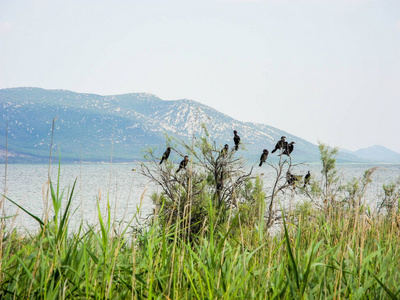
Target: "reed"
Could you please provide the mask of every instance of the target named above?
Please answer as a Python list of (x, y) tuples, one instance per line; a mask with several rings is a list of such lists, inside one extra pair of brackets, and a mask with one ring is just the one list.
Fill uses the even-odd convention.
[[(17, 228), (1, 226), (0, 243), (0, 299), (398, 299), (400, 295), (400, 253), (400, 229), (397, 185), (386, 189), (381, 202), (386, 203), (387, 213), (372, 213), (364, 200), (365, 190), (370, 180), (371, 172), (367, 172), (363, 180), (349, 182), (344, 195), (336, 184), (334, 164), (325, 168), (325, 180), (319, 186), (313, 181), (310, 190), (303, 188), (304, 202), (281, 210), (280, 221), (271, 226), (273, 215), (270, 208), (279, 201), (279, 189), (292, 188), (285, 183), (268, 197), (262, 189), (262, 183), (257, 177), (254, 182), (237, 180), (243, 188), (234, 190), (229, 196), (238, 199), (241, 192), (248, 201), (235, 203), (236, 208), (221, 205), (224, 196), (206, 192), (207, 181), (192, 175), (185, 188), (172, 186), (170, 196), (178, 201), (167, 202), (160, 196), (151, 222), (141, 225), (136, 221), (140, 213), (140, 205), (131, 221), (124, 225), (113, 221), (110, 200), (102, 212), (99, 195), (97, 225), (81, 223), (77, 230), (70, 232), (71, 204), (74, 199), (75, 181), (68, 190), (60, 191), (60, 163), (57, 181), (49, 181), (50, 208), (45, 207), (44, 217), (40, 218), (25, 209), (15, 200), (2, 195), (3, 199), (11, 202), (39, 223), (40, 229), (36, 232), (21, 233)], [(220, 160), (209, 160), (218, 168)], [(211, 186), (218, 183), (211, 177)], [(282, 164), (276, 168), (281, 174)], [(226, 209), (221, 219), (221, 208)], [(329, 158), (331, 153), (327, 150), (325, 156)], [(196, 205), (201, 209), (196, 213)], [(202, 218), (194, 218), (194, 213)]]
[[(399, 298), (400, 274), (397, 269), (400, 264), (400, 232), (396, 217), (393, 212), (385, 217), (372, 216), (366, 217), (362, 208), (345, 210), (329, 214), (312, 206), (287, 212), (278, 233), (271, 235), (268, 230), (258, 232), (253, 224), (262, 224), (257, 218), (265, 218), (257, 209), (253, 221), (249, 222), (250, 214), (236, 214), (223, 228), (214, 224), (215, 214), (211, 199), (208, 206), (209, 221), (204, 223), (203, 234), (194, 239), (186, 239), (182, 233), (186, 220), (182, 219), (168, 227), (160, 226), (157, 217), (147, 226), (139, 227), (129, 224), (117, 232), (114, 228), (121, 226), (112, 222), (110, 204), (103, 213), (98, 205), (98, 226), (83, 224), (74, 232), (69, 232), (70, 204), (73, 198), (75, 184), (65, 192), (59, 191), (57, 182), (50, 185), (54, 216), (46, 222), (28, 212), (41, 226), (39, 232), (23, 235), (14, 228), (3, 228), (2, 237), (0, 298), (5, 299), (69, 299), (73, 298), (110, 299), (277, 299), (395, 299)], [(17, 205), (16, 201), (5, 198)]]

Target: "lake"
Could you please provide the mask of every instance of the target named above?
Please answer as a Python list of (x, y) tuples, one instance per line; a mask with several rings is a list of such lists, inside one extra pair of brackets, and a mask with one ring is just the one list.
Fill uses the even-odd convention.
[[(106, 211), (108, 198), (110, 204), (112, 220), (126, 222), (132, 218), (137, 212), (141, 202), (140, 218), (144, 219), (152, 212), (153, 206), (150, 197), (152, 192), (157, 191), (157, 187), (150, 184), (147, 178), (143, 177), (138, 171), (140, 167), (140, 163), (120, 164), (96, 164), (62, 164), (60, 172), (60, 191), (65, 190), (65, 194), (72, 188), (75, 178), (77, 181), (72, 202), (73, 217), (71, 219), (71, 225), (76, 226), (82, 220), (91, 224), (98, 224), (97, 198), (103, 215)], [(0, 194), (4, 194), (33, 214), (43, 219), (47, 199), (51, 199), (47, 192), (48, 188), (47, 182), (49, 166), (42, 164), (8, 164), (6, 177), (5, 175), (5, 165), (0, 165)], [(372, 177), (373, 182), (368, 189), (366, 197), (371, 206), (376, 205), (377, 199), (382, 193), (382, 184), (386, 184), (397, 180), (400, 175), (400, 164), (371, 165), (359, 164), (336, 164), (343, 184), (355, 177), (361, 177), (368, 168), (379, 166)], [(9, 227), (16, 226), (22, 229), (38, 228), (37, 222), (6, 199), (2, 208), (5, 216), (17, 216), (6, 220)], [(268, 193), (274, 178), (274, 169), (266, 164), (261, 167), (255, 166), (252, 174), (259, 174), (264, 182), (265, 189)], [(292, 168), (292, 173), (298, 175), (305, 175), (309, 169), (313, 177), (318, 180), (321, 178), (321, 165), (316, 163), (311, 165), (299, 165)], [(50, 169), (51, 177), (54, 185), (57, 181), (58, 165), (53, 164)], [(304, 196), (296, 196), (296, 201), (304, 198)], [(280, 198), (289, 197), (287, 193)], [(50, 217), (54, 215), (51, 211)]]

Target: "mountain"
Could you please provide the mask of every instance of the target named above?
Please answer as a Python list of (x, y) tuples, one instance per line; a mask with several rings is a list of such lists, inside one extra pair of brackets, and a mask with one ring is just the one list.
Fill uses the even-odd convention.
[(389, 163), (400, 163), (400, 154), (379, 145), (375, 145), (370, 147), (361, 149), (354, 152), (352, 153), (355, 155), (360, 158), (367, 160), (376, 162)]
[[(8, 125), (8, 149), (10, 154), (8, 162), (40, 161), (44, 162), (48, 160), (51, 144), (53, 144), (53, 154), (59, 149), (63, 161), (110, 161), (111, 155), (114, 161), (126, 161), (139, 160), (143, 158), (142, 150), (148, 147), (157, 147), (156, 153), (161, 156), (166, 146), (166, 135), (188, 140), (202, 134), (201, 124), (205, 124), (209, 133), (221, 147), (226, 143), (233, 145), (233, 130), (237, 130), (241, 138), (243, 154), (250, 160), (258, 161), (263, 148), (271, 150), (282, 135), (286, 136), (288, 141), (295, 141), (295, 155), (291, 155), (295, 162), (319, 161), (319, 152), (317, 146), (299, 137), (265, 124), (238, 121), (206, 105), (188, 99), (169, 101), (163, 100), (151, 94), (137, 93), (105, 96), (61, 90), (48, 90), (37, 88), (11, 88), (0, 90), (0, 104), (2, 117), (0, 123), (0, 147), (5, 150), (6, 144), (5, 133)], [(364, 160), (350, 153), (341, 153), (338, 158), (338, 162), (360, 162)], [(55, 122), (52, 142), (52, 128), (53, 118)], [(0, 155), (0, 159), (4, 160), (4, 150)]]

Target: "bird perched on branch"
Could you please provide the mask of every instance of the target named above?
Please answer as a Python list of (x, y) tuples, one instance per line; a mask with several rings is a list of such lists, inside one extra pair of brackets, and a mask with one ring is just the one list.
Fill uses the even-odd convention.
[(283, 149), (285, 145), (285, 141), (286, 137), (284, 136), (282, 136), (280, 140), (276, 143), (275, 147), (276, 148), (272, 150), (272, 154), (273, 153), (277, 152), (275, 151), (279, 149), (279, 150)]
[(288, 144), (286, 141), (285, 144), (283, 154), (289, 156), (290, 156), (290, 155), (293, 151), (294, 150), (294, 146), (295, 142), (292, 142)]
[(304, 180), (304, 186), (303, 186), (305, 189), (306, 185), (308, 185), (311, 177), (310, 171), (307, 171), (309, 172), (305, 175)]
[(182, 168), (185, 169), (186, 169), (186, 167), (188, 163), (189, 159), (188, 160), (188, 156), (185, 156), (183, 160), (180, 163), (179, 167), (176, 172), (177, 174)]
[(295, 175), (291, 174), (289, 171), (286, 173), (286, 177), (287, 183), (288, 185), (292, 185), (294, 187), (297, 181), (301, 180), (301, 178), (302, 176)]
[(224, 147), (221, 151), (220, 153), (224, 158), (228, 153), (229, 149), (229, 145), (227, 144), (226, 143)]
[(233, 138), (235, 145), (235, 151), (237, 151), (239, 146), (240, 140), (240, 139), (239, 135), (238, 135), (236, 130), (233, 131), (234, 135), (234, 138)]
[(261, 154), (259, 166), (261, 167), (264, 162), (266, 162), (269, 152), (267, 149), (264, 149), (262, 154)]
[(170, 155), (171, 149), (172, 148), (168, 147), (167, 148), (163, 155), (162, 156), (162, 160), (161, 158), (160, 164), (161, 164), (168, 159), (169, 155)]

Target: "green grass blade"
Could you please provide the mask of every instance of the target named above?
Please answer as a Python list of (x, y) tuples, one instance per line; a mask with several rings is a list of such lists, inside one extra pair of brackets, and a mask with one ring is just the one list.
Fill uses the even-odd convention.
[(291, 248), (289, 235), (287, 230), (286, 223), (284, 215), (282, 215), (284, 228), (285, 233), (285, 237), (289, 260), (288, 265), (289, 263), (289, 268), (293, 273), (296, 285), (298, 289), (300, 288), (299, 277), (296, 262), (294, 258), (293, 253)]
[(42, 220), (36, 216), (32, 214), (21, 206), (6, 196), (4, 195), (1, 196), (3, 197), (11, 202), (22, 210), (37, 221), (43, 228), (44, 224)]
[(391, 299), (398, 300), (397, 296), (391, 291), (390, 290), (384, 283), (380, 280), (379, 279), (372, 271), (370, 271), (372, 275), (375, 279), (382, 287), (384, 289)]
[(59, 241), (65, 231), (64, 228), (67, 218), (69, 214), (69, 209), (72, 199), (72, 198), (77, 180), (78, 179), (75, 179), (68, 201), (67, 205), (60, 223), (59, 228), (57, 239)]

